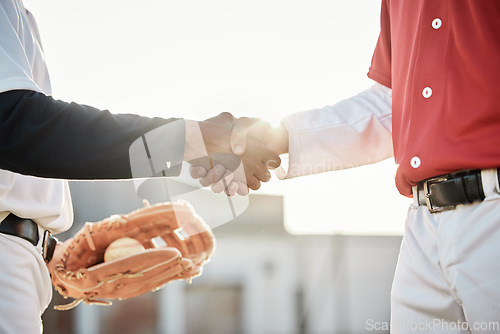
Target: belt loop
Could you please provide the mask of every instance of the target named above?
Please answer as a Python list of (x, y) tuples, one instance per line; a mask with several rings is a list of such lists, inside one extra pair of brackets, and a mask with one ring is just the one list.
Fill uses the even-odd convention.
[(496, 189), (496, 193), (500, 194), (500, 168), (498, 168), (496, 169), (497, 173)]
[(418, 206), (419, 206), (419, 199), (418, 195), (419, 197), (418, 185), (416, 185), (412, 187), (413, 199), (415, 205)]
[(483, 189), (485, 197), (485, 198), (489, 198), (493, 196), (495, 197), (499, 196), (499, 183), (497, 169), (484, 169), (482, 170), (481, 171), (481, 176), (483, 185)]

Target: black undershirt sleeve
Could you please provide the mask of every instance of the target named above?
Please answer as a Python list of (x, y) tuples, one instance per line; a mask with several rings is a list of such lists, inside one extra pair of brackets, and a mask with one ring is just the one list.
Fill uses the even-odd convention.
[[(132, 143), (150, 131), (176, 120), (177, 119), (150, 118), (128, 114), (113, 114), (106, 110), (101, 110), (88, 106), (75, 103), (69, 103), (54, 99), (41, 93), (24, 90), (14, 90), (0, 93), (0, 168), (22, 174), (50, 178), (75, 179), (123, 179), (132, 177), (129, 152)], [(170, 160), (178, 162), (182, 160), (185, 138), (178, 135), (167, 139), (177, 141), (181, 149), (176, 150)]]

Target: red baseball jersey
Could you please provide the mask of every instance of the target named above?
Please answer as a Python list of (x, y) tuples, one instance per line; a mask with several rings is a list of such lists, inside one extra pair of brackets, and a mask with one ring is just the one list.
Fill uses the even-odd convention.
[(403, 195), (411, 196), (411, 186), (424, 179), (464, 169), (479, 169), (500, 167), (500, 0), (382, 0), (381, 31), (367, 76), (393, 90), (393, 139), (395, 159), (399, 166), (395, 184)]

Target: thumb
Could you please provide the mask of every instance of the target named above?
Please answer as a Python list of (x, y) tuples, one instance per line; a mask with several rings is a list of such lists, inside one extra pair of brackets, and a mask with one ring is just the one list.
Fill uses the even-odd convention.
[(237, 119), (233, 127), (232, 132), (230, 136), (230, 145), (233, 153), (237, 155), (241, 155), (245, 152), (247, 144), (247, 136), (252, 136), (253, 137), (262, 143), (267, 144), (271, 140), (272, 136), (272, 129), (269, 123), (257, 118), (240, 117), (242, 118)]
[(230, 137), (230, 144), (232, 152), (237, 155), (241, 155), (245, 152), (246, 148), (247, 136), (250, 131), (251, 131), (253, 122), (255, 122), (246, 117), (242, 117), (237, 120), (233, 127)]

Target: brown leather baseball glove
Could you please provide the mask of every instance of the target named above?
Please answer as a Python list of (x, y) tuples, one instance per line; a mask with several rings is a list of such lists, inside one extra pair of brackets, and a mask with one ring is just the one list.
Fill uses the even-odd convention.
[[(190, 283), (191, 279), (201, 275), (203, 264), (208, 261), (215, 247), (215, 239), (208, 225), (195, 213), (193, 208), (185, 202), (166, 203), (150, 206), (146, 201), (146, 207), (134, 211), (127, 215), (116, 215), (96, 223), (88, 223), (72, 238), (57, 246), (52, 260), (47, 264), (54, 287), (65, 298), (70, 297), (76, 299), (71, 304), (54, 307), (59, 310), (72, 309), (82, 301), (88, 304), (112, 304), (105, 299), (124, 299), (134, 297), (150, 291), (158, 290), (169, 281), (185, 279)], [(109, 261), (104, 263), (104, 254), (109, 244), (122, 237), (132, 238), (140, 242), (145, 249), (138, 253)]]

